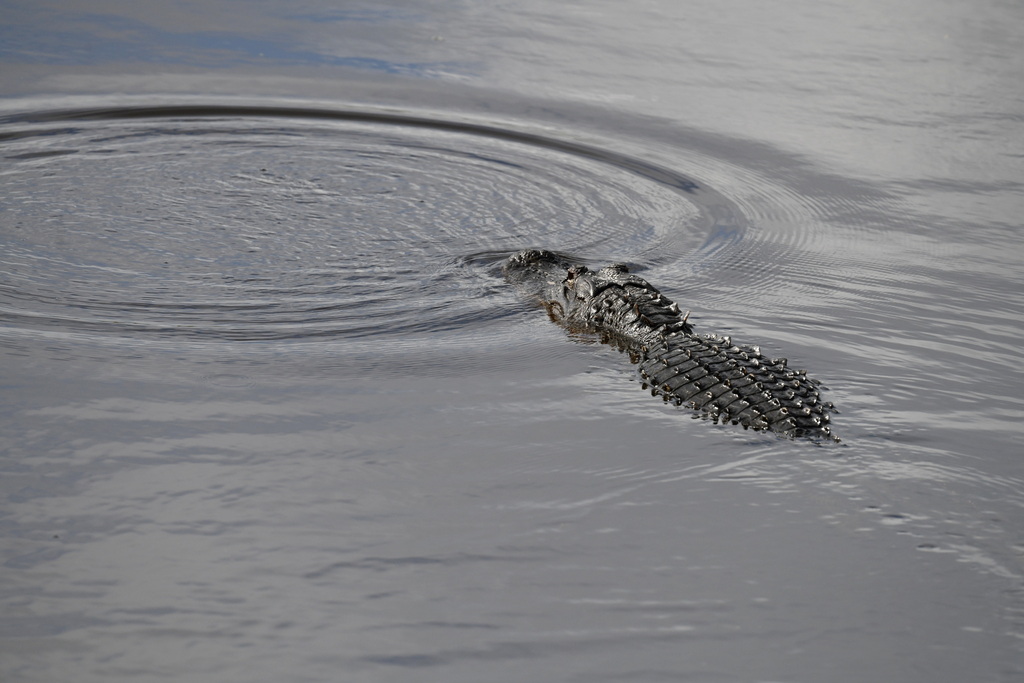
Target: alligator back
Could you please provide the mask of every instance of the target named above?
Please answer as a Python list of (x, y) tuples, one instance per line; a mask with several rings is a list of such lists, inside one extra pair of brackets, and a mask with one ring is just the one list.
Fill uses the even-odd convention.
[(592, 272), (584, 266), (571, 264), (566, 257), (545, 251), (531, 250), (512, 255), (504, 268), (509, 281), (533, 286), (536, 298), (546, 307), (552, 319), (574, 332), (591, 333), (629, 355), (631, 361), (636, 364), (644, 386), (666, 401), (696, 409), (716, 422), (731, 423), (755, 430), (769, 430), (788, 436), (834, 439), (829, 423), (834, 407), (820, 398), (820, 382), (808, 377), (804, 371), (788, 369), (786, 359), (766, 359), (757, 347), (733, 344), (730, 338), (714, 335), (696, 335), (680, 308), (649, 283), (622, 266), (611, 266)]

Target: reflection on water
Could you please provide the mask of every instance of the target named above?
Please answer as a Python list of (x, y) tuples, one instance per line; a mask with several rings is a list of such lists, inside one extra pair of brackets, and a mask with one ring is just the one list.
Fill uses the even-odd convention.
[[(345, 8), (258, 3), (245, 12), (219, 4), (96, 8), (87, 15), (43, 3), (10, 8), (0, 85), (41, 97), (6, 101), (0, 133), (0, 352), (4, 361), (0, 473), (0, 679), (16, 681), (204, 680), (503, 681), (540, 680), (1017, 680), (1024, 623), (1019, 343), (1021, 336), (1019, 186), (1007, 121), (1018, 103), (1009, 6), (796, 7), (791, 11), (706, 3), (487, 8), (438, 2)], [(594, 262), (625, 261), (687, 309), (699, 330), (722, 332), (815, 371), (842, 412), (834, 421), (845, 443), (831, 450), (713, 424), (645, 396), (614, 349), (573, 343), (504, 284), (497, 266), (508, 252), (531, 246), (567, 250)], [(982, 63), (988, 80), (964, 81)]]

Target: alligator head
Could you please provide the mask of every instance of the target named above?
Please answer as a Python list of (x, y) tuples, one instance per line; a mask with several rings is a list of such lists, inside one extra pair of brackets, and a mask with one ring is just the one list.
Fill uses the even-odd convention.
[[(594, 271), (584, 265), (572, 263), (569, 257), (548, 250), (527, 250), (515, 254), (509, 258), (504, 267), (506, 277), (509, 281), (530, 289), (535, 298), (547, 309), (550, 316), (557, 322), (576, 327), (600, 326), (612, 312), (607, 308), (622, 301), (630, 301), (636, 314), (644, 322), (654, 327), (673, 322), (673, 331), (691, 332), (690, 327), (678, 307), (644, 279), (629, 272), (627, 266), (620, 264), (609, 265)], [(623, 312), (615, 311), (616, 317), (624, 318)]]
[(557, 315), (562, 316), (569, 307), (569, 300), (566, 294), (566, 282), (570, 271), (584, 266), (575, 266), (568, 257), (551, 251), (531, 249), (513, 254), (502, 267), (506, 280), (514, 284), (522, 290), (524, 294), (542, 304), (553, 318)]

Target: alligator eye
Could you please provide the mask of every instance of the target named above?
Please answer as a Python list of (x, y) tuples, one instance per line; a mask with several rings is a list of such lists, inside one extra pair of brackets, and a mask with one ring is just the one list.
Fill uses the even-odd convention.
[(593, 297), (595, 293), (594, 286), (592, 280), (587, 278), (576, 279), (575, 284), (576, 294), (578, 298), (589, 299)]

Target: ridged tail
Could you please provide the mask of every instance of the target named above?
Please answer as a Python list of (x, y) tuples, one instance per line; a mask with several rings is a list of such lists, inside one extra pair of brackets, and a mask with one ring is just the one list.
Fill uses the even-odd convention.
[(647, 344), (643, 350), (632, 355), (646, 388), (668, 401), (700, 410), (717, 422), (740, 424), (753, 429), (770, 430), (787, 435), (834, 438), (829, 425), (833, 404), (821, 400), (818, 381), (808, 377), (804, 371), (789, 370), (786, 359), (765, 359), (756, 347), (734, 345), (728, 337), (673, 334)]

